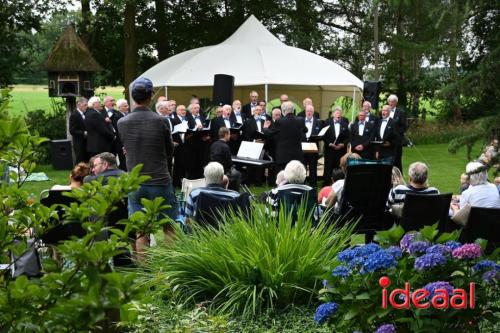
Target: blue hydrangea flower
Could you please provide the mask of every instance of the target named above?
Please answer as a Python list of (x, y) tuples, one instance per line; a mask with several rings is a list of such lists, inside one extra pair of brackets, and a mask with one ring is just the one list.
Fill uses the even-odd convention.
[(351, 269), (362, 266), (364, 264), (365, 260), (365, 258), (363, 257), (356, 257), (350, 261), (348, 265)]
[(381, 250), (370, 255), (365, 261), (362, 267), (361, 273), (372, 272), (383, 269), (387, 269), (393, 267), (397, 265), (395, 258), (390, 254), (383, 250)]
[(349, 262), (355, 258), (356, 258), (357, 254), (354, 250), (355, 249), (348, 249), (341, 251), (337, 256), (337, 258), (339, 261), (348, 263)]
[(376, 331), (376, 333), (396, 333), (396, 330), (394, 325), (390, 324), (382, 324)]
[(447, 255), (451, 254), (452, 249), (449, 247), (442, 244), (438, 244), (430, 246), (426, 249), (425, 253), (429, 254), (430, 253), (435, 253), (443, 255)]
[(382, 249), (380, 246), (380, 245), (374, 243), (370, 243), (362, 246), (359, 246), (355, 248), (359, 257), (360, 256), (366, 257), (372, 254), (373, 253), (380, 251)]
[(314, 319), (317, 323), (318, 324), (322, 324), (331, 316), (338, 310), (338, 304), (334, 302), (329, 302), (327, 303), (321, 304), (316, 310), (315, 314), (314, 315)]
[(403, 251), (408, 251), (408, 249), (411, 243), (416, 240), (421, 238), (421, 234), (417, 232), (409, 232), (411, 233), (406, 233), (402, 238), (400, 242), (400, 246)]
[(428, 253), (420, 257), (416, 258), (414, 265), (415, 269), (420, 271), (434, 268), (434, 267), (446, 264), (447, 261), (446, 257), (439, 253)]
[(495, 262), (491, 260), (482, 260), (475, 265), (473, 266), (473, 270), (477, 272), (478, 271), (488, 270), (491, 269), (495, 271), (500, 271), (500, 265)]
[(417, 254), (425, 252), (430, 245), (428, 242), (424, 241), (415, 241), (410, 244), (408, 248), (408, 252), (411, 254)]
[(402, 257), (402, 252), (400, 248), (396, 246), (390, 246), (390, 247), (386, 249), (386, 252), (393, 256), (396, 259), (398, 259)]
[(448, 247), (452, 250), (453, 250), (462, 246), (463, 245), (459, 242), (455, 241), (447, 241), (447, 242), (443, 244)]
[(341, 265), (336, 267), (335, 267), (332, 272), (332, 275), (335, 277), (347, 278), (350, 275), (351, 271), (347, 266)]
[(449, 282), (443, 281), (438, 281), (430, 283), (429, 283), (423, 287), (430, 293), (429, 298), (431, 298), (434, 296), (436, 288), (437, 289), (445, 289), (450, 296), (453, 292), (454, 288)]
[(322, 282), (323, 288), (327, 288), (328, 284), (328, 282), (325, 278)]
[(489, 284), (492, 284), (497, 281), (500, 281), (500, 272), (496, 270), (490, 270), (492, 271), (485, 272), (482, 277), (482, 280)]

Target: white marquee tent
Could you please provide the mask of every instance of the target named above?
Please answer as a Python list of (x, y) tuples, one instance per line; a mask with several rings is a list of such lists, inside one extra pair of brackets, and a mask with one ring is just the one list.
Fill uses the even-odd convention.
[(140, 75), (151, 79), (155, 87), (165, 87), (165, 95), (178, 101), (178, 104), (186, 103), (193, 94), (199, 97), (211, 97), (214, 74), (228, 74), (235, 77), (235, 87), (234, 96), (246, 104), (250, 90), (256, 90), (265, 101), (276, 98), (283, 93), (287, 93), (289, 97), (300, 105), (303, 98), (311, 97), (317, 110), (325, 117), (336, 98), (340, 96), (348, 96), (359, 102), (362, 93), (363, 82), (341, 66), (316, 54), (298, 48), (287, 46), (272, 34), (252, 15), (245, 21), (233, 35), (218, 45), (203, 47), (184, 52), (164, 60)]

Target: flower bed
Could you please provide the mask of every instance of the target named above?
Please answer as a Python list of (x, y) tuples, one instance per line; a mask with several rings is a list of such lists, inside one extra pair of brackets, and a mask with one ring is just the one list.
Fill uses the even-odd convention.
[(439, 236), (435, 225), (424, 228), (419, 232), (404, 233), (399, 227), (380, 233), (376, 239), (381, 245), (373, 243), (349, 248), (339, 253), (330, 272), (323, 282), (323, 288), (320, 292), (320, 298), (324, 303), (317, 308), (314, 318), (318, 324), (329, 324), (335, 326), (335, 331), (348, 332), (358, 331), (367, 332), (447, 332), (454, 331), (459, 332), (478, 331), (478, 324), (480, 320), (498, 321), (500, 266), (497, 262), (484, 257), (479, 244), (461, 244), (454, 240), (459, 235), (453, 234), (444, 234)]

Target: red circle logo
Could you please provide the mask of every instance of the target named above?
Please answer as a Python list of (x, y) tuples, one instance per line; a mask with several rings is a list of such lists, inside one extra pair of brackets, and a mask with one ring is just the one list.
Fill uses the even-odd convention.
[(382, 288), (386, 288), (391, 285), (391, 281), (388, 276), (384, 276), (379, 279), (379, 284)]

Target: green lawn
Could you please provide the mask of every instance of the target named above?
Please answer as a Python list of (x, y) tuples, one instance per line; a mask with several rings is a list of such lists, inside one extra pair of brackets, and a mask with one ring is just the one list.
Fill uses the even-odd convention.
[[(15, 85), (10, 93), (12, 97), (9, 106), (9, 110), (14, 114), (23, 114), (29, 111), (37, 109), (43, 109), (47, 111), (52, 111), (52, 99), (48, 97), (48, 87), (39, 85)], [(123, 98), (123, 87), (105, 87), (96, 89), (95, 94), (102, 96), (109, 94), (116, 98)], [(54, 98), (55, 101), (63, 101), (63, 98)]]

